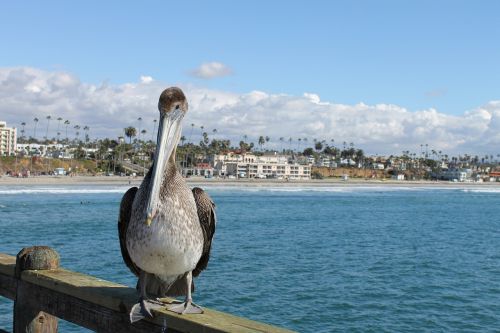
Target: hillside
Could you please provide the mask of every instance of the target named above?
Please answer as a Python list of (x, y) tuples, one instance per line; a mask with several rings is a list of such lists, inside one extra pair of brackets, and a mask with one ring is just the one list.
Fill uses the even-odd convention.
[(50, 159), (35, 157), (30, 160), (30, 158), (22, 158), (8, 157), (0, 157), (0, 176), (9, 172), (21, 172), (24, 170), (31, 169), (36, 174), (48, 173), (56, 168), (63, 168), (66, 170), (73, 169), (79, 174), (88, 175), (96, 174), (100, 170), (97, 170), (95, 161), (89, 160), (72, 160)]

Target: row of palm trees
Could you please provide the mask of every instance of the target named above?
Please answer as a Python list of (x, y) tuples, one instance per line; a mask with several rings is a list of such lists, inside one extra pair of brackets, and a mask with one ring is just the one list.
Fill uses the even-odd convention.
[[(41, 141), (37, 139), (37, 131), (39, 120), (36, 116), (33, 120), (34, 124), (33, 129), (33, 135), (26, 141), (26, 127), (27, 123), (23, 121), (21, 124), (22, 127), (20, 132), (21, 132), (20, 142), (25, 142), (27, 141), (31, 143)], [(61, 132), (61, 125), (63, 125), (65, 129), (65, 143), (67, 144), (70, 142), (68, 134), (68, 128), (71, 124), (69, 120), (65, 120), (59, 116), (56, 120), (58, 121), (57, 126), (56, 134), (57, 134), (56, 138), (51, 138), (59, 143), (61, 141), (60, 137), (62, 133)], [(83, 129), (85, 136), (85, 142), (88, 143), (91, 141), (89, 135), (90, 127), (86, 125), (82, 127), (76, 123), (73, 127), (76, 141), (78, 144), (79, 140), (80, 130)], [(49, 137), (49, 128), (52, 117), (51, 115), (46, 116), (46, 122), (45, 135), (42, 140), (47, 143), (51, 140)]]
[[(263, 152), (272, 150), (267, 147), (272, 138), (266, 135), (261, 135), (256, 138), (257, 145), (253, 142), (249, 142), (248, 136), (244, 134), (236, 147), (232, 147), (230, 140), (216, 139), (218, 129), (212, 129), (212, 139), (203, 125), (199, 126), (200, 141), (197, 145), (193, 136), (196, 126), (193, 122), (188, 137), (181, 136), (181, 147), (179, 151), (188, 154), (188, 152), (200, 154), (218, 153), (232, 149), (238, 149), (245, 151)], [(354, 143), (343, 141), (339, 148), (335, 147), (335, 139), (326, 140), (312, 139), (312, 148), (307, 149), (310, 140), (306, 137), (292, 138), (279, 137), (280, 152), (289, 153), (300, 153), (308, 155), (313, 147), (317, 154), (322, 154), (360, 159), (364, 156), (362, 149), (354, 149)], [(134, 138), (140, 150), (144, 153), (146, 148), (150, 150), (153, 145), (157, 126), (157, 120), (153, 119), (153, 127), (150, 140), (146, 140), (147, 130), (143, 124), (143, 120), (141, 116), (137, 120), (137, 127), (130, 126), (124, 129), (124, 134), (129, 140), (130, 145)], [(430, 148), (428, 144), (420, 144), (420, 154), (408, 151), (403, 151), (403, 158), (440, 161), (449, 161), (449, 156), (441, 151)], [(57, 142), (61, 142), (61, 132), (65, 131), (65, 138), (62, 142), (70, 143), (68, 132), (71, 124), (69, 120), (65, 120), (60, 117), (53, 119), (49, 114), (46, 118), (44, 141), (49, 142), (49, 131), (52, 119), (57, 121), (56, 138), (54, 138)], [(456, 165), (460, 162), (471, 164), (494, 162), (494, 155), (487, 155), (483, 157), (466, 155), (451, 158), (451, 163)], [(76, 124), (72, 126), (75, 138), (72, 143), (81, 144), (80, 135), (82, 128), (85, 134), (84, 141), (87, 145), (90, 141), (89, 133), (90, 127)], [(33, 120), (33, 136), (27, 141), (36, 143), (39, 120), (36, 116)], [(21, 141), (26, 141), (26, 122), (21, 122)], [(302, 152), (302, 145), (307, 148)], [(498, 161), (500, 154), (496, 155)], [(259, 150), (255, 149), (258, 144)]]

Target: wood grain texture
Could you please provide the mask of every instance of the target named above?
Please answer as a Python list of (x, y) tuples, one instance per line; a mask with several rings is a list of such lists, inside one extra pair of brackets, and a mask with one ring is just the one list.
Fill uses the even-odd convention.
[[(14, 303), (14, 333), (57, 333), (58, 327), (58, 319), (49, 313), (43, 312), (40, 304), (35, 296), (32, 292), (30, 284), (17, 280), (16, 296)], [(45, 246), (35, 246), (33, 247), (25, 248), (20, 251), (16, 257), (15, 277), (18, 279), (25, 270), (53, 270), (59, 268), (59, 256), (55, 250)]]
[[(15, 287), (16, 283), (23, 299), (27, 297), (26, 306), (32, 311), (28, 314), (34, 318), (39, 318), (40, 311), (57, 317), (98, 332), (161, 332), (165, 322), (167, 327), (167, 332), (201, 332), (206, 333), (235, 332), (239, 333), (266, 332), (289, 332), (291, 331), (206, 308), (203, 315), (181, 315), (165, 310), (155, 311), (155, 318), (143, 320), (133, 325), (129, 323), (129, 311), (137, 299), (137, 294), (135, 289), (87, 275), (62, 269), (42, 270), (25, 270), (21, 272), (19, 280), (16, 280), (14, 267), (15, 257), (0, 254), (0, 295), (14, 298), (16, 292)], [(165, 302), (173, 300), (166, 297)]]

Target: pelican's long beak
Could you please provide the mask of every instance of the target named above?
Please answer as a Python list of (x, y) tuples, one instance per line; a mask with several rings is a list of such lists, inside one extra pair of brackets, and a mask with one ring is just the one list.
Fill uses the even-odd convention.
[(161, 190), (165, 175), (165, 170), (168, 162), (175, 150), (179, 140), (181, 132), (181, 121), (183, 117), (183, 112), (178, 109), (167, 114), (161, 114), (158, 131), (157, 144), (152, 177), (150, 181), (150, 195), (148, 199), (145, 222), (145, 224), (149, 226), (154, 219), (157, 213)]

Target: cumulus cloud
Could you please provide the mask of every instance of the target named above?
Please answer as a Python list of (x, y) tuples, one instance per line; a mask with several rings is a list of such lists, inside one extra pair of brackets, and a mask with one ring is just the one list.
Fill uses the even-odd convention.
[[(260, 135), (271, 137), (270, 147), (280, 148), (282, 144), (287, 147), (289, 137), (293, 139), (292, 147), (297, 147), (299, 138), (307, 138), (310, 145), (313, 139), (324, 140), (339, 146), (345, 141), (365, 150), (368, 154), (400, 154), (404, 149), (419, 153), (421, 144), (429, 144), (429, 149), (440, 150), (444, 153), (497, 154), (497, 148), (500, 144), (500, 101), (492, 101), (460, 115), (448, 115), (433, 109), (411, 111), (399, 105), (389, 104), (368, 105), (363, 103), (351, 105), (322, 101), (316, 93), (306, 93), (302, 96), (282, 94), (271, 94), (261, 91), (256, 91), (240, 94), (190, 85), (183, 85), (189, 104), (190, 109), (184, 121), (184, 134), (188, 140), (198, 142), (201, 138), (201, 126), (212, 135), (212, 129), (217, 129), (217, 138), (228, 138), (236, 144), (245, 135), (255, 143)], [(62, 118), (70, 121), (69, 136), (74, 135), (72, 125), (89, 126), (91, 137), (117, 137), (123, 134), (123, 128), (130, 126), (140, 127), (147, 130), (146, 138), (153, 138), (153, 120), (158, 118), (157, 102), (161, 91), (170, 84), (142, 77), (136, 82), (117, 85), (95, 85), (81, 82), (77, 76), (64, 72), (53, 72), (30, 68), (0, 68), (0, 120), (6, 120), (9, 125), (19, 127), (21, 122), (26, 122), (26, 135), (33, 135), (33, 117), (40, 118), (39, 127), (44, 129), (46, 116), (51, 115), (53, 119)], [(57, 121), (52, 120), (48, 136), (55, 136)], [(280, 136), (284, 138), (285, 143), (279, 141)]]
[(203, 63), (197, 68), (191, 71), (191, 75), (192, 75), (198, 78), (205, 79), (212, 79), (212, 78), (228, 76), (232, 74), (232, 70), (225, 65), (219, 62), (210, 62), (208, 63)]
[(150, 76), (141, 76), (140, 79), (141, 83), (151, 83), (154, 79)]

